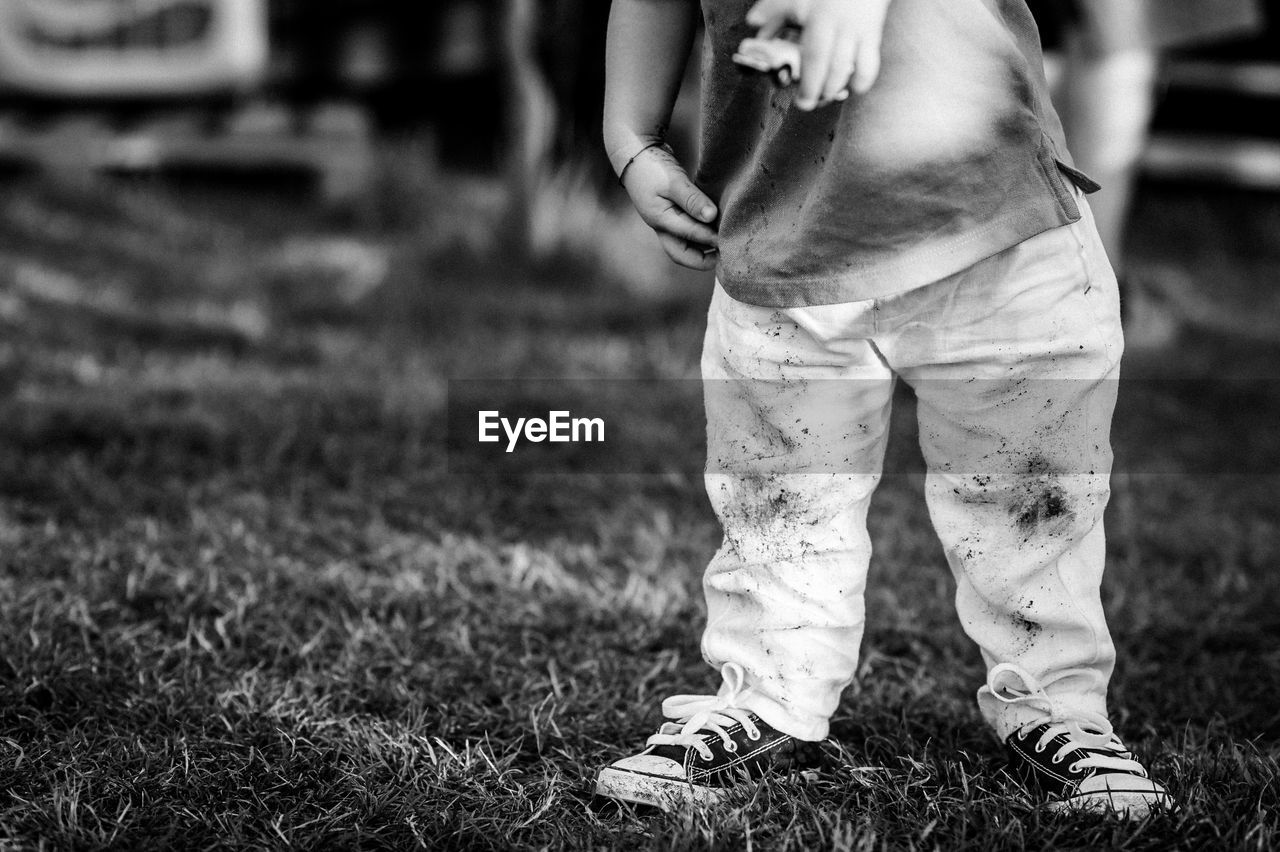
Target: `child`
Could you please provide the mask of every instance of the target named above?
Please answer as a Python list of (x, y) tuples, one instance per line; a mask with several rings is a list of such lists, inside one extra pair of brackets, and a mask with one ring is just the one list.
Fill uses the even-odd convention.
[[(718, 800), (744, 780), (796, 769), (805, 743), (823, 740), (842, 691), (855, 676), (870, 546), (864, 521), (881, 468), (894, 376), (910, 383), (917, 394), (929, 509), (957, 582), (956, 609), (989, 668), (977, 701), (1032, 795), (1052, 807), (1082, 807), (1138, 817), (1170, 799), (1111, 730), (1104, 697), (1115, 656), (1098, 595), (1105, 551), (1102, 522), (1111, 458), (1108, 437), (1122, 347), (1116, 285), (1081, 191), (1098, 188), (1070, 165), (1045, 89), (1038, 38), (1024, 0), (732, 0), (701, 0), (706, 29), (702, 161), (695, 183), (661, 142), (697, 21), (692, 0), (614, 0), (609, 27), (605, 132), (609, 155), (640, 214), (676, 263), (718, 271), (701, 364), (707, 388), (708, 493), (726, 535), (703, 580), (709, 614), (701, 651), (724, 679), (715, 695), (673, 697), (662, 705), (668, 721), (641, 751), (600, 770), (597, 793), (651, 805)], [(773, 35), (786, 23), (802, 27), (800, 83), (786, 90), (736, 68), (731, 57), (743, 38)]]

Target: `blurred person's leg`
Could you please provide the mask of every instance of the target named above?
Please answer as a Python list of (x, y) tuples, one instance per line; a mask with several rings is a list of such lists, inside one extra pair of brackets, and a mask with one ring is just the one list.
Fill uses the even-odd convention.
[(1121, 265), (1125, 222), (1132, 197), (1134, 179), (1147, 141), (1159, 61), (1155, 50), (1144, 41), (1146, 6), (1133, 0), (1032, 0), (1031, 6), (1041, 29), (1046, 74), (1075, 164), (1100, 183), (1104, 190), (1090, 199), (1099, 232), (1115, 266)]
[(1097, 53), (1084, 46), (1078, 35), (1068, 39), (1061, 82), (1059, 108), (1067, 134), (1069, 146), (1077, 165), (1102, 185), (1104, 189), (1089, 199), (1100, 235), (1112, 261), (1118, 268), (1123, 265), (1124, 251), (1123, 240), (1137, 172), (1147, 141), (1154, 108), (1158, 61), (1155, 51), (1138, 47), (1115, 53)]
[(1055, 96), (1072, 155), (1077, 165), (1103, 186), (1090, 200), (1102, 241), (1124, 284), (1125, 330), (1134, 348), (1153, 348), (1168, 344), (1176, 337), (1179, 324), (1176, 318), (1129, 278), (1126, 267), (1125, 238), (1139, 166), (1147, 144), (1154, 107), (1159, 60), (1155, 50), (1136, 44), (1112, 51), (1100, 51), (1080, 29), (1067, 32), (1056, 80)]
[(1123, 267), (1123, 231), (1131, 200), (1134, 180), (1149, 135), (1161, 52), (1168, 48), (1196, 44), (1257, 30), (1262, 21), (1257, 0), (1076, 0), (1079, 12), (1069, 18), (1060, 40), (1064, 62), (1055, 101), (1066, 126), (1069, 145), (1077, 164), (1103, 185), (1106, 191), (1090, 199), (1103, 241), (1117, 267)]

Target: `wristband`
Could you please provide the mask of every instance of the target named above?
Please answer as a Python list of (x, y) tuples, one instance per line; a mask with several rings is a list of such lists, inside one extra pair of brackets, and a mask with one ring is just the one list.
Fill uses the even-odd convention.
[(624, 165), (618, 175), (618, 183), (625, 188), (624, 179), (627, 171), (640, 155), (651, 148), (662, 147), (670, 151), (665, 142), (655, 141), (647, 144), (634, 154)]

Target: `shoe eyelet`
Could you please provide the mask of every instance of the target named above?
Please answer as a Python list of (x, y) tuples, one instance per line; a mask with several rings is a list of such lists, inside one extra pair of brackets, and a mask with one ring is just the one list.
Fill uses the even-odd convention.
[(1035, 753), (1039, 754), (1042, 753), (1046, 750), (1047, 746), (1041, 743), (1037, 743), (1037, 744), (1034, 748)]
[(709, 752), (705, 753), (699, 752), (698, 755), (700, 761), (706, 763), (711, 763), (714, 759), (714, 755)]
[(729, 740), (724, 746), (725, 750), (730, 753), (736, 753), (738, 750), (738, 746), (736, 742)]
[(757, 729), (752, 729), (747, 732), (747, 736), (749, 740), (754, 741), (759, 741), (762, 736), (761, 732)]
[(1060, 764), (1065, 758), (1059, 755), (1055, 755), (1051, 760), (1051, 763), (1055, 765)]
[(1078, 761), (1077, 761), (1070, 764), (1067, 768), (1068, 773), (1075, 774), (1081, 771), (1081, 767)]

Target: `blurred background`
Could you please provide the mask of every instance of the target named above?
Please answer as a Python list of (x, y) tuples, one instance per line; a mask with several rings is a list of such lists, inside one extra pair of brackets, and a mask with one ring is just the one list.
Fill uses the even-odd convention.
[[(0, 791), (0, 842), (124, 848), (215, 844), (374, 845), (639, 843), (653, 827), (601, 824), (574, 803), (578, 775), (649, 728), (662, 695), (702, 689), (698, 577), (719, 536), (702, 491), (698, 356), (711, 280), (671, 266), (614, 181), (599, 143), (606, 2), (578, 0), (3, 0), (0, 4)], [(1116, 259), (1142, 289), (1117, 421), (1107, 603), (1124, 654), (1115, 697), (1136, 718), (1131, 741), (1163, 750), (1156, 765), (1185, 790), (1200, 784), (1203, 822), (1165, 840), (1206, 849), (1275, 839), (1280, 690), (1280, 522), (1275, 511), (1280, 392), (1280, 0), (1266, 0), (1256, 22), (1162, 52), (1152, 65), (1150, 122), (1142, 121)], [(905, 796), (931, 796), (957, 748), (990, 757), (969, 699), (982, 667), (953, 617), (945, 562), (928, 528), (909, 389), (900, 388), (888, 469), (871, 518), (877, 540), (862, 690), (839, 712), (837, 735), (907, 746), (870, 755)], [(478, 465), (453, 473), (443, 445), (450, 380), (523, 378), (649, 382), (632, 402), (662, 463), (660, 476), (532, 476)], [(672, 135), (681, 156), (696, 157), (696, 81), (688, 81)], [(919, 814), (967, 811), (886, 802), (894, 838)], [(658, 839), (701, 836), (689, 825), (658, 830)], [(1211, 827), (1223, 813), (1240, 822), (1237, 834)]]
[[(317, 207), (361, 209), (372, 216), (412, 216), (382, 196), (381, 182), (461, 180), (442, 197), (488, 208), (484, 214), (501, 220), (504, 250), (529, 257), (548, 257), (568, 245), (647, 287), (671, 276), (610, 256), (619, 243), (643, 242), (631, 216), (620, 215), (600, 143), (604, 31), (609, 5), (578, 0), (446, 0), (429, 4), (389, 0), (18, 0), (0, 6), (0, 165), (10, 174), (40, 170), (63, 181), (118, 176), (194, 178), (268, 190), (307, 187)], [(1149, 102), (1118, 106), (1149, 126), (1135, 165), (1137, 174), (1161, 185), (1195, 183), (1201, 189), (1235, 187), (1274, 192), (1280, 185), (1280, 144), (1274, 120), (1280, 99), (1280, 35), (1274, 25), (1276, 0), (1239, 0), (1233, 6), (1253, 5), (1253, 17), (1223, 12), (1232, 2), (1209, 3), (1204, 17), (1221, 19), (1172, 38), (1153, 37), (1152, 62)], [(1073, 50), (1072, 0), (1032, 0), (1054, 58), (1050, 70), (1060, 80), (1086, 64), (1071, 61)], [(696, 160), (696, 60), (674, 121), (673, 142), (685, 159)], [(1096, 101), (1133, 83), (1112, 72), (1100, 72)], [(1093, 146), (1083, 128), (1076, 145)], [(1122, 15), (1116, 26), (1141, 27)], [(1059, 106), (1072, 113), (1068, 91)], [(598, 233), (579, 234), (591, 222)]]

